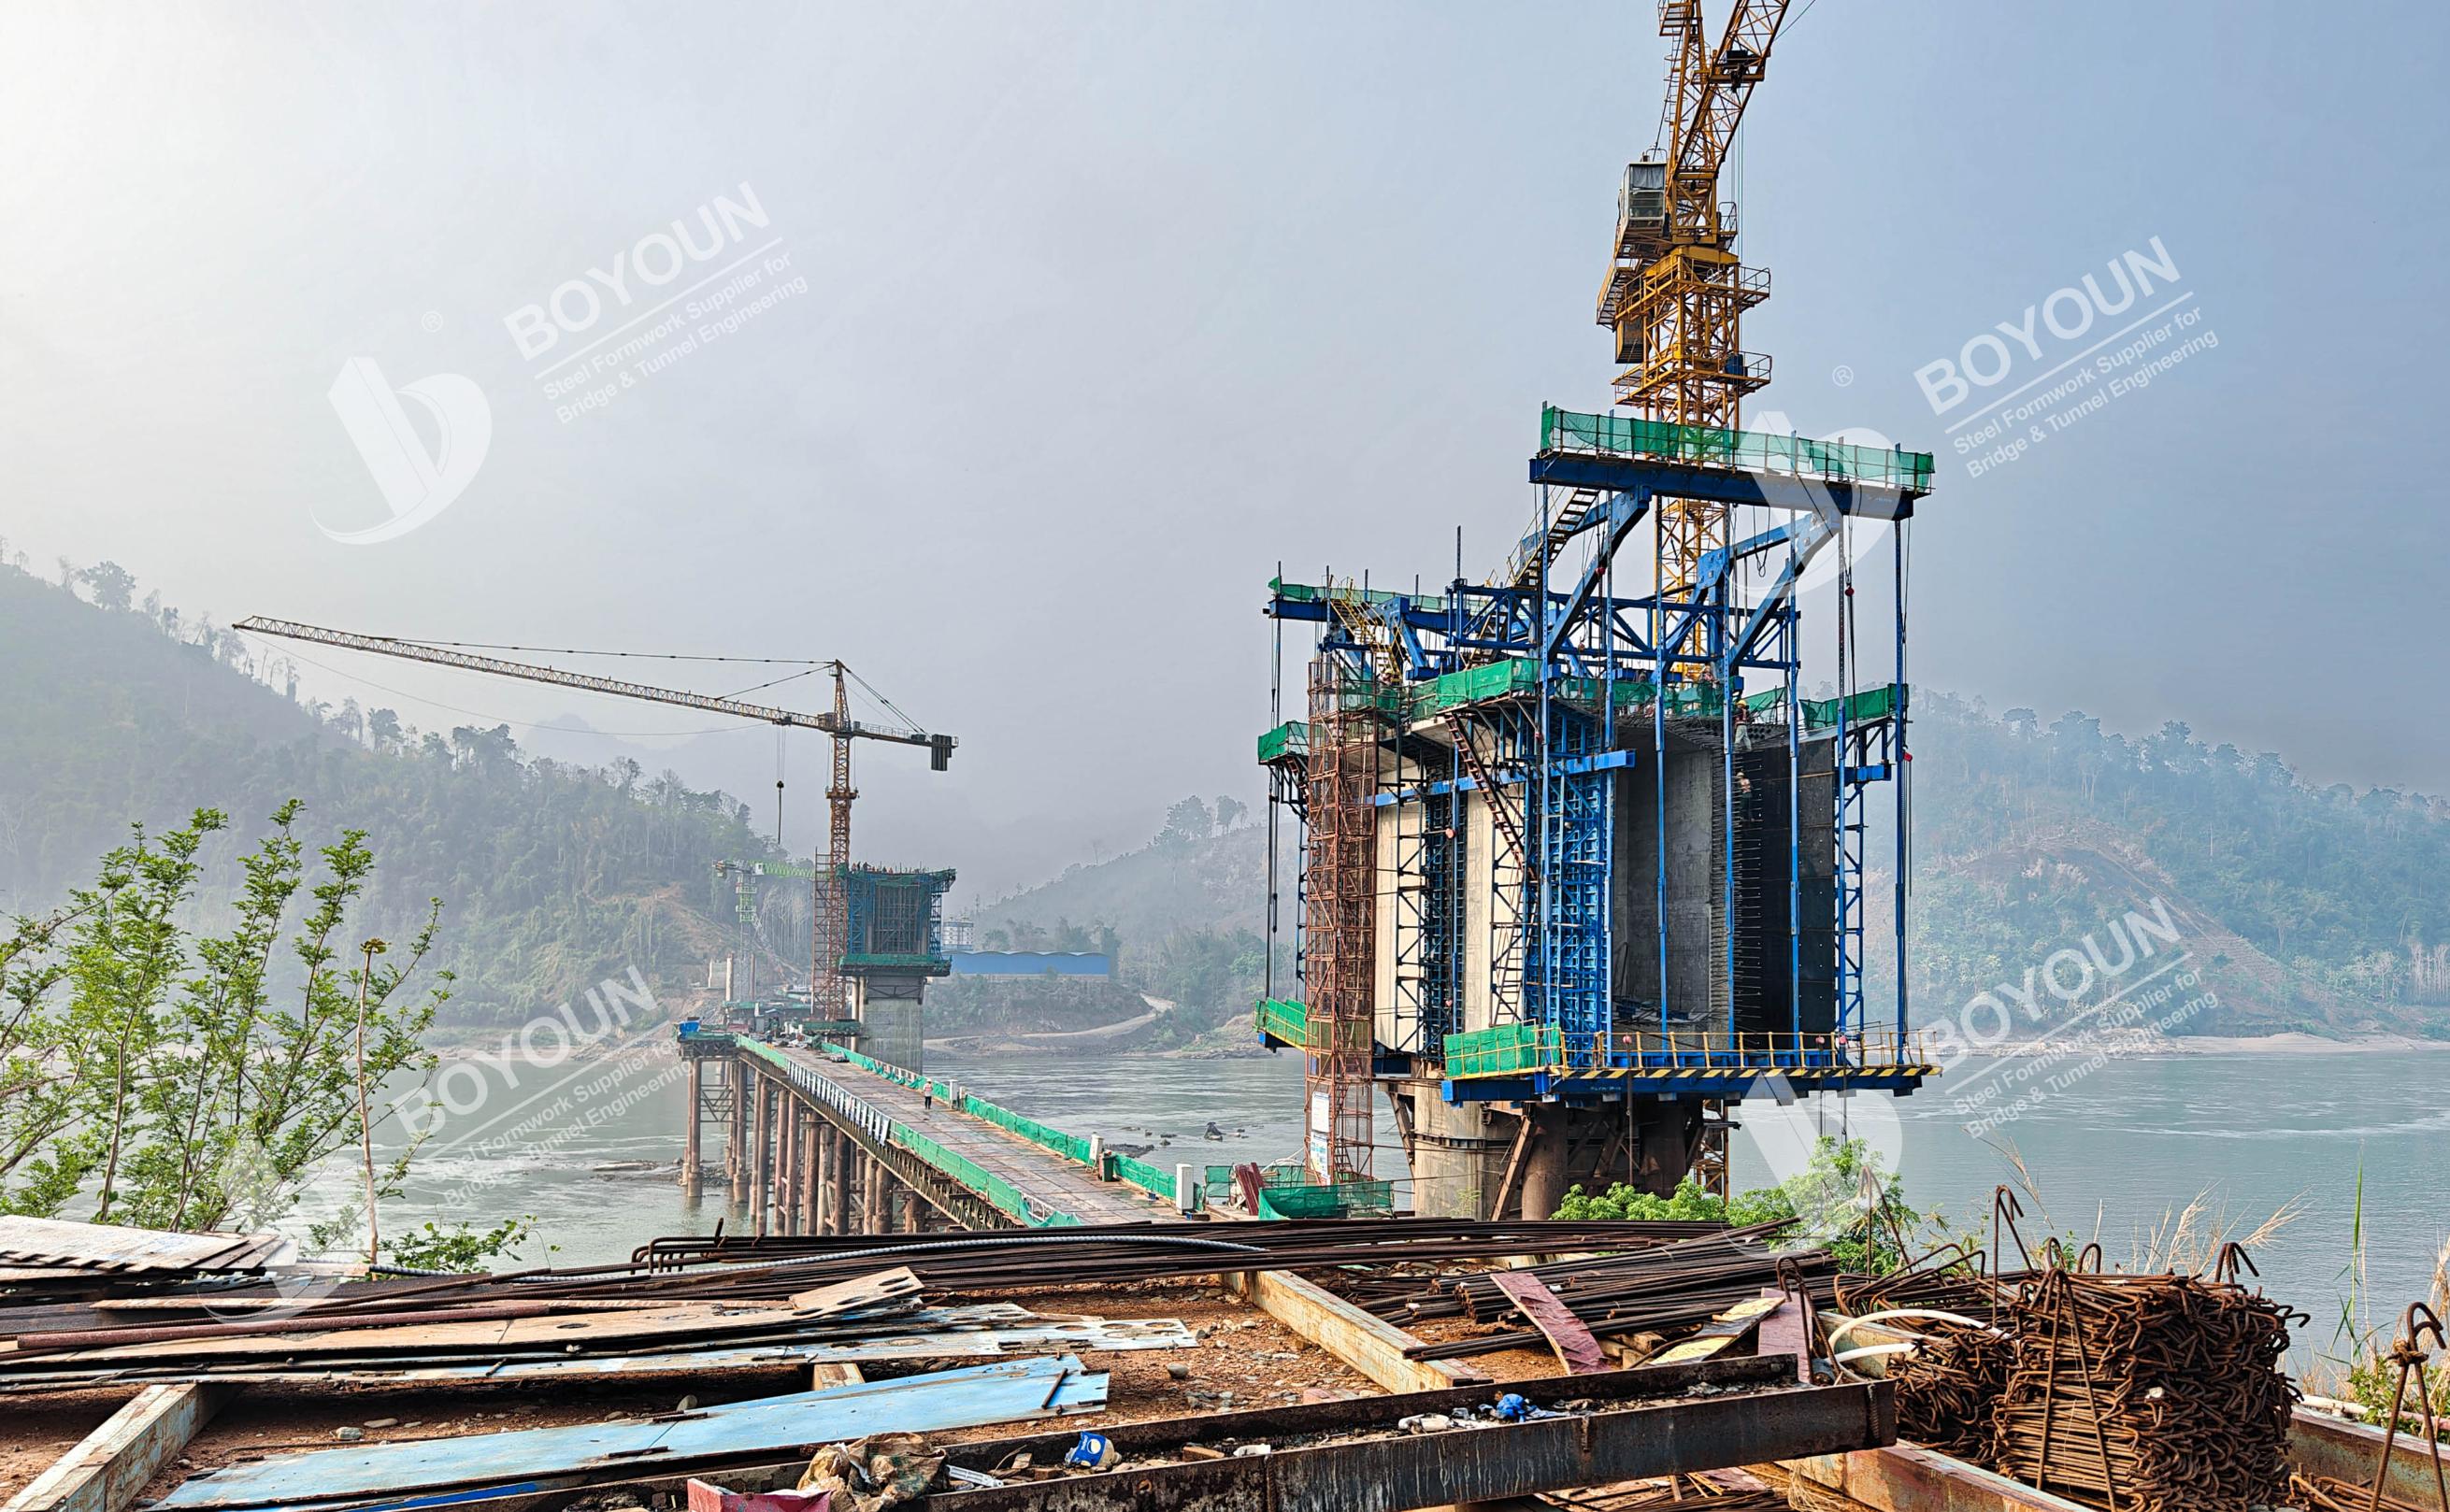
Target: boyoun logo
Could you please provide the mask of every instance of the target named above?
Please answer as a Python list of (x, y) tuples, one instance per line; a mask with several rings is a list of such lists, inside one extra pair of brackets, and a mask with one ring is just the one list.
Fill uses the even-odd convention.
[[(751, 231), (768, 229), (771, 221), (749, 184), (740, 184), (738, 200), (720, 194), (696, 208), (694, 222), (685, 216), (670, 223), (671, 230), (648, 233), (608, 258), (609, 267), (587, 267), (582, 276), (558, 282), (542, 300), (523, 305), (504, 317), (504, 323), (524, 359), (533, 361), (552, 352), (565, 338), (585, 335), (608, 314), (622, 315), (698, 264), (709, 263), (742, 247)], [(769, 250), (776, 242), (770, 241), (749, 254)]]
[[(491, 434), (491, 408), (479, 385), (457, 374), (435, 374), (393, 391), (371, 358), (356, 357), (346, 362), (326, 396), (366, 464), (392, 513), (391, 520), (360, 530), (343, 532), (317, 522), (327, 536), (341, 544), (365, 545), (394, 539), (435, 517), (463, 492), (487, 456)], [(431, 453), (399, 402), (402, 397), (416, 400), (430, 414), (438, 435)]]

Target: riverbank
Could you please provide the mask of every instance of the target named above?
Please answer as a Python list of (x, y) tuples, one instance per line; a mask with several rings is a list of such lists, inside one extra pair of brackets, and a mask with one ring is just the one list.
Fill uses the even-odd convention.
[(2427, 1039), (2394, 1034), (2329, 1038), (2303, 1032), (2286, 1032), (2252, 1037), (2208, 1036), (2175, 1037), (2125, 1031), (2077, 1037), (2008, 1041), (1965, 1052), (1969, 1058), (2012, 1058), (2072, 1054), (2107, 1054), (2120, 1057), (2168, 1058), (2207, 1056), (2322, 1056), (2450, 1051), (2450, 1040)]

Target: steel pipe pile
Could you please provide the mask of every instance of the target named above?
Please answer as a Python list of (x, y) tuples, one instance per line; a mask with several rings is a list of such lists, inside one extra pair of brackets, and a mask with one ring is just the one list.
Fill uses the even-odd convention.
[(2009, 1308), (2016, 1335), (2013, 1360), (1993, 1429), (1993, 1465), (2030, 1484), (2117, 1512), (2239, 1512), (2282, 1501), (2287, 1489), (2286, 1443), (2297, 1390), (2280, 1367), (2291, 1320), (2305, 1318), (2215, 1273), (2210, 1281), (2185, 1275), (2083, 1274), (2053, 1268), (2021, 1290)]

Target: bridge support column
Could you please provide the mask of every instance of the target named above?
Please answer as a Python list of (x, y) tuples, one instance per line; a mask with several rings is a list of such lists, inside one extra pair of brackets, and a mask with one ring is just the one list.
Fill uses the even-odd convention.
[(1532, 1121), (1532, 1132), (1520, 1180), (1522, 1215), (1526, 1221), (1546, 1220), (1553, 1215), (1566, 1189), (1566, 1120), (1562, 1108), (1526, 1104), (1523, 1115)]
[(751, 1171), (749, 1197), (753, 1237), (765, 1237), (769, 1231), (770, 1200), (773, 1173), (771, 1125), (774, 1108), (769, 1080), (761, 1075), (753, 1075), (750, 1081), (754, 1091), (749, 1147)]
[(799, 1221), (803, 1192), (809, 1178), (802, 1158), (802, 1122), (806, 1115), (796, 1099), (787, 1092), (783, 1095), (776, 1134), (789, 1177), (778, 1195), (777, 1232), (794, 1236), (802, 1231)]
[(805, 1114), (799, 1129), (799, 1136), (804, 1175), (799, 1204), (799, 1231), (808, 1236), (820, 1233), (818, 1194), (824, 1176), (821, 1139), (824, 1119), (812, 1111)]
[(838, 1135), (832, 1172), (831, 1208), (835, 1226), (832, 1231), (838, 1234), (848, 1234), (854, 1231), (851, 1225), (850, 1188), (853, 1162), (859, 1157), (857, 1148), (847, 1139)]
[(700, 1195), (702, 1185), (702, 1153), (701, 1134), (704, 1117), (704, 1059), (692, 1055), (689, 1062), (689, 1085), (683, 1157), (680, 1182), (685, 1196), (693, 1200)]
[(726, 1064), (723, 1072), (730, 1091), (730, 1113), (726, 1142), (727, 1201), (736, 1209), (746, 1199), (748, 1173), (746, 1130), (748, 1115), (748, 1097), (745, 1070), (736, 1058)]
[(866, 1164), (864, 1198), (864, 1231), (872, 1234), (881, 1234), (888, 1231), (884, 1216), (887, 1184), (891, 1179), (888, 1172), (882, 1162), (870, 1159)]

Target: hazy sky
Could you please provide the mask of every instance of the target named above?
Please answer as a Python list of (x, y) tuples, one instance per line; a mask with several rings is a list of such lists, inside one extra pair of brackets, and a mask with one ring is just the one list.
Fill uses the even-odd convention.
[[(1650, 5), (875, 5), (853, 7), (10, 7), (0, 11), (0, 534), (45, 565), (108, 557), (193, 613), (292, 617), (381, 633), (652, 651), (844, 657), (919, 719), (961, 737), (953, 771), (931, 777), (911, 752), (864, 750), (862, 850), (963, 866), (988, 886), (1136, 842), (1191, 790), (1255, 795), (1269, 634), (1257, 609), (1277, 560), (1381, 581), (1482, 574), (1532, 508), (1523, 471), (1543, 400), (1598, 408), (1612, 368), (1591, 316), (1624, 163), (1651, 143), (1662, 65)], [(1862, 426), (1940, 455), (1940, 485), (1915, 532), (1916, 682), (2279, 750), (2316, 779), (2441, 788), (2445, 159), (2437, 8), (1811, 1), (1779, 42), (1740, 150), (1746, 261), (1769, 267), (1775, 296), (1747, 322), (1778, 379), (1754, 405), (1810, 434)], [(1972, 476), (1914, 376), (2156, 238), (2211, 345), (1983, 476)], [(396, 539), (336, 543), (389, 517), (368, 456), (328, 397), (355, 359), (394, 388), (456, 374), (482, 392), (491, 442), (464, 490)], [(720, 720), (310, 651), (319, 692), (354, 688), (425, 727), (575, 714), (606, 731), (703, 731)], [(548, 396), (571, 356), (612, 351), (737, 281), (730, 264), (772, 271), (733, 306), (785, 296), (690, 351), (664, 338), (662, 366)], [(762, 730), (694, 747), (690, 774), (769, 806), (773, 738)], [(719, 196), (748, 204), (710, 258), (670, 247)], [(1994, 396), (2148, 311), (2015, 358)], [(520, 313), (602, 314), (526, 356)], [(632, 669), (727, 692), (758, 669)], [(814, 819), (814, 742), (792, 753), (795, 821)], [(415, 396), (395, 401), (428, 456), (438, 444)], [(556, 407), (612, 382), (610, 401), (565, 418)]]

